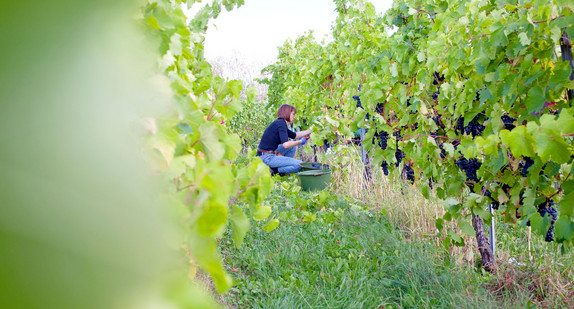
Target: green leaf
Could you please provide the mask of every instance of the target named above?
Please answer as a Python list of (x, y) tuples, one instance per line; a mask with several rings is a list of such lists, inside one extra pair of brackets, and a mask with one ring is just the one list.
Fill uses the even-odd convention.
[(533, 146), (535, 142), (534, 138), (528, 133), (525, 126), (516, 126), (511, 132), (507, 133), (508, 131), (504, 130), (500, 132), (501, 140), (509, 146), (512, 152), (516, 156), (521, 156), (534, 157), (534, 148)]
[(531, 39), (529, 38), (527, 33), (523, 32), (518, 35), (520, 42), (523, 46), (527, 46), (530, 45), (531, 41)]
[(561, 61), (555, 64), (554, 73), (550, 79), (548, 83), (550, 89), (555, 89), (561, 86), (565, 86), (569, 83), (569, 79), (572, 69), (567, 61)]
[(183, 156), (179, 156), (173, 159), (169, 164), (166, 174), (169, 178), (173, 178), (178, 177), (187, 171), (188, 168), (192, 170), (195, 166), (196, 160), (195, 156), (191, 155), (185, 155)]
[(182, 53), (182, 47), (181, 36), (177, 33), (175, 33), (171, 38), (171, 40), (169, 46), (170, 51), (173, 56), (180, 56)]
[(545, 101), (545, 90), (540, 86), (536, 86), (532, 88), (528, 91), (528, 92), (526, 100), (526, 106), (529, 113), (537, 112), (537, 113), (541, 111), (543, 109)]
[(561, 215), (559, 219), (555, 222), (555, 226), (554, 230), (556, 238), (556, 241), (560, 243), (564, 241), (565, 240), (572, 240), (574, 232), (574, 224), (569, 217), (562, 215)]
[(190, 252), (192, 257), (196, 259), (197, 263), (211, 275), (219, 293), (225, 293), (230, 289), (233, 284), (233, 280), (225, 271), (217, 252), (217, 241), (212, 237), (203, 237), (196, 233), (192, 232), (188, 242)]
[(399, 76), (398, 75), (398, 66), (397, 62), (393, 62), (393, 63), (390, 68), (392, 76), (395, 77)]
[(567, 16), (563, 16), (557, 19), (552, 22), (552, 25), (561, 28), (574, 27), (574, 15), (571, 15)]
[(448, 208), (449, 207), (460, 204), (460, 202), (454, 198), (450, 197), (452, 198), (448, 198), (443, 201), (443, 205)]
[(193, 128), (188, 124), (183, 122), (179, 122), (181, 123), (178, 123), (177, 127), (179, 130), (180, 134), (188, 135), (193, 134)]
[(429, 191), (429, 187), (427, 186), (423, 186), (421, 189), (423, 196), (427, 199), (429, 199), (430, 195)]
[(570, 180), (562, 183), (562, 188), (564, 192), (565, 195), (567, 195), (573, 192), (574, 192), (574, 180)]
[(475, 234), (474, 228), (472, 226), (468, 221), (461, 219), (458, 221), (458, 225), (462, 232), (470, 236), (474, 236)]
[(435, 222), (435, 226), (439, 231), (443, 231), (442, 230), (444, 226), (444, 219), (440, 218), (437, 218)]
[[(481, 89), (479, 92), (479, 96), (481, 104), (482, 103), (484, 103), (487, 99), (492, 98), (492, 96), (489, 90), (487, 89)], [(473, 119), (469, 117), (467, 117), (470, 119)]]
[(506, 35), (504, 31), (504, 28), (500, 28), (492, 33), (491, 36), (491, 44), (494, 46), (499, 47), (508, 45), (508, 40)]
[(260, 205), (256, 208), (256, 212), (253, 214), (253, 218), (258, 221), (260, 221), (264, 220), (268, 218), (272, 211), (271, 207), (267, 205)]
[(460, 247), (464, 246), (464, 239), (459, 235), (451, 230), (449, 230), (448, 233), (448, 237), (453, 241), (454, 245)]
[(250, 226), (248, 218), (243, 211), (238, 205), (233, 205), (230, 218), (232, 233), (233, 231), (233, 237), (236, 248), (240, 248), (242, 244), (246, 234), (248, 231)]
[(538, 154), (543, 162), (551, 160), (559, 164), (569, 162), (571, 154), (569, 150), (569, 144), (553, 130), (546, 129), (542, 129), (539, 133), (536, 138), (536, 149)]
[(561, 200), (559, 205), (559, 209), (561, 216), (574, 216), (574, 192), (565, 195)]
[(554, 129), (558, 129), (561, 134), (570, 134), (574, 133), (574, 109), (570, 108), (564, 108), (560, 113), (556, 122), (556, 126), (554, 126)]
[(203, 211), (197, 220), (197, 227), (200, 234), (204, 236), (208, 236), (216, 234), (220, 232), (224, 227), (227, 221), (228, 210), (226, 206), (219, 203), (213, 200), (210, 200), (208, 205), (204, 207)]
[(279, 220), (278, 219), (274, 219), (272, 220), (271, 220), (264, 226), (262, 228), (269, 233), (277, 228), (279, 224)]
[(545, 235), (547, 232), (550, 226), (550, 221), (547, 216), (545, 218), (541, 217), (539, 213), (537, 212), (530, 217), (531, 226), (533, 230), (534, 231), (538, 234), (541, 235)]
[(227, 85), (231, 93), (235, 98), (239, 98), (242, 90), (243, 90), (243, 81), (237, 80), (232, 80), (227, 83)]
[(199, 130), (201, 135), (201, 143), (203, 151), (207, 156), (210, 161), (218, 161), (222, 159), (225, 152), (225, 148), (223, 144), (219, 140), (219, 133), (218, 129), (212, 123), (207, 123), (200, 126)]

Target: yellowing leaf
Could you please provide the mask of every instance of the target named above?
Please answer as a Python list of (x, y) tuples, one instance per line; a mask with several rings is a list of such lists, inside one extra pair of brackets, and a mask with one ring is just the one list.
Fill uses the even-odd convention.
[(264, 227), (263, 225), (263, 229), (269, 233), (270, 232), (277, 228), (279, 224), (279, 220), (277, 219), (272, 219), (274, 220), (270, 220)]
[(264, 220), (268, 218), (272, 211), (271, 207), (267, 205), (261, 205), (257, 207), (256, 211), (253, 215), (253, 218), (256, 220), (260, 221)]

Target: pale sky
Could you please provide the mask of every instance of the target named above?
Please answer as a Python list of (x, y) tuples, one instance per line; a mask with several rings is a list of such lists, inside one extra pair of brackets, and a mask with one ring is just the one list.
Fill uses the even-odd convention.
[[(248, 61), (270, 63), (276, 60), (278, 46), (282, 46), (287, 39), (295, 39), (309, 30), (314, 30), (314, 36), (320, 42), (326, 35), (330, 34), (330, 28), (336, 17), (335, 6), (332, 0), (245, 0), (245, 4), (239, 8), (228, 12), (224, 8), (218, 18), (212, 21), (208, 29), (205, 42), (205, 54), (208, 59), (238, 55)], [(372, 0), (377, 12), (382, 13), (392, 6), (392, 0)]]

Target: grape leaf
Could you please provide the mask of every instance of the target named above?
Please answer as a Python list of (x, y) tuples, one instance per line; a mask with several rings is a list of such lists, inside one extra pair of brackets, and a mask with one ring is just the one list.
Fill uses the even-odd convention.
[(566, 108), (561, 111), (559, 116), (554, 127), (553, 128), (555, 129), (559, 129), (561, 134), (570, 134), (574, 133), (574, 109), (570, 108)]
[(468, 221), (461, 219), (459, 220), (458, 221), (458, 226), (461, 230), (464, 233), (470, 236), (474, 236), (475, 234), (474, 228), (472, 226)]
[(570, 192), (572, 193), (567, 194), (562, 198), (560, 202), (559, 209), (561, 216), (563, 215), (568, 216), (573, 216), (574, 214), (574, 192)]
[(206, 123), (200, 126), (199, 130), (201, 134), (201, 142), (202, 148), (204, 152), (207, 156), (210, 161), (217, 161), (222, 159), (225, 152), (225, 148), (223, 144), (219, 142), (219, 133), (217, 128), (213, 124), (209, 123)]
[(233, 233), (233, 237), (236, 248), (240, 248), (242, 244), (246, 234), (248, 232), (250, 224), (249, 225), (249, 220), (241, 208), (237, 205), (233, 205), (231, 212), (230, 218), (231, 226)]
[(554, 232), (555, 230), (556, 241), (560, 243), (564, 241), (565, 240), (572, 240), (574, 232), (574, 224), (569, 217), (562, 215), (561, 215), (559, 219), (555, 222), (555, 227)]
[(256, 209), (255, 213), (253, 214), (253, 218), (258, 221), (261, 221), (267, 219), (271, 213), (272, 210), (270, 206), (266, 205), (259, 205)]
[(530, 217), (530, 223), (533, 230), (535, 232), (540, 235), (545, 235), (550, 225), (550, 221), (547, 217), (545, 218), (541, 217), (539, 213), (537, 212)]
[(523, 156), (530, 157), (534, 156), (534, 148), (533, 146), (535, 142), (534, 138), (528, 133), (525, 126), (518, 126), (510, 132), (504, 130), (500, 132), (501, 140), (505, 143), (511, 148), (512, 153), (516, 156)]
[(543, 109), (545, 100), (545, 91), (542, 87), (538, 85), (530, 89), (528, 92), (526, 100), (526, 105), (528, 112), (533, 113), (537, 113), (541, 111)]
[(565, 86), (568, 84), (570, 75), (572, 71), (569, 62), (565, 61), (561, 61), (557, 63), (554, 69), (554, 73), (550, 79), (548, 83), (550, 89), (555, 89), (560, 86)]
[(201, 235), (206, 236), (214, 235), (219, 232), (223, 228), (227, 221), (228, 210), (226, 206), (216, 202), (217, 201), (210, 200), (209, 204), (204, 207), (203, 211), (197, 220), (197, 225), (198, 231)]
[(531, 39), (529, 38), (527, 33), (523, 32), (518, 35), (520, 42), (523, 46), (527, 46), (531, 43)]
[(546, 129), (542, 129), (539, 133), (536, 138), (536, 150), (542, 161), (549, 161), (551, 160), (559, 164), (569, 162), (571, 153), (570, 155), (569, 147), (568, 143), (553, 130)]
[(265, 231), (269, 233), (277, 228), (279, 224), (279, 220), (277, 219), (272, 219), (274, 220), (270, 220), (266, 225), (262, 227)]
[(197, 233), (191, 233), (188, 242), (190, 252), (193, 258), (195, 258), (198, 264), (203, 268), (210, 273), (215, 283), (217, 289), (219, 293), (224, 293), (228, 291), (233, 284), (233, 280), (225, 271), (217, 253), (217, 242), (214, 238), (201, 236)]

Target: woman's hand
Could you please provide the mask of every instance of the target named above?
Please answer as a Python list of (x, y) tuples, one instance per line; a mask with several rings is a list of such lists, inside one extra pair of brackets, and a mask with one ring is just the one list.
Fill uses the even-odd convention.
[(308, 130), (307, 130), (296, 132), (296, 139), (299, 139), (303, 137), (309, 136), (312, 132), (309, 128)]

